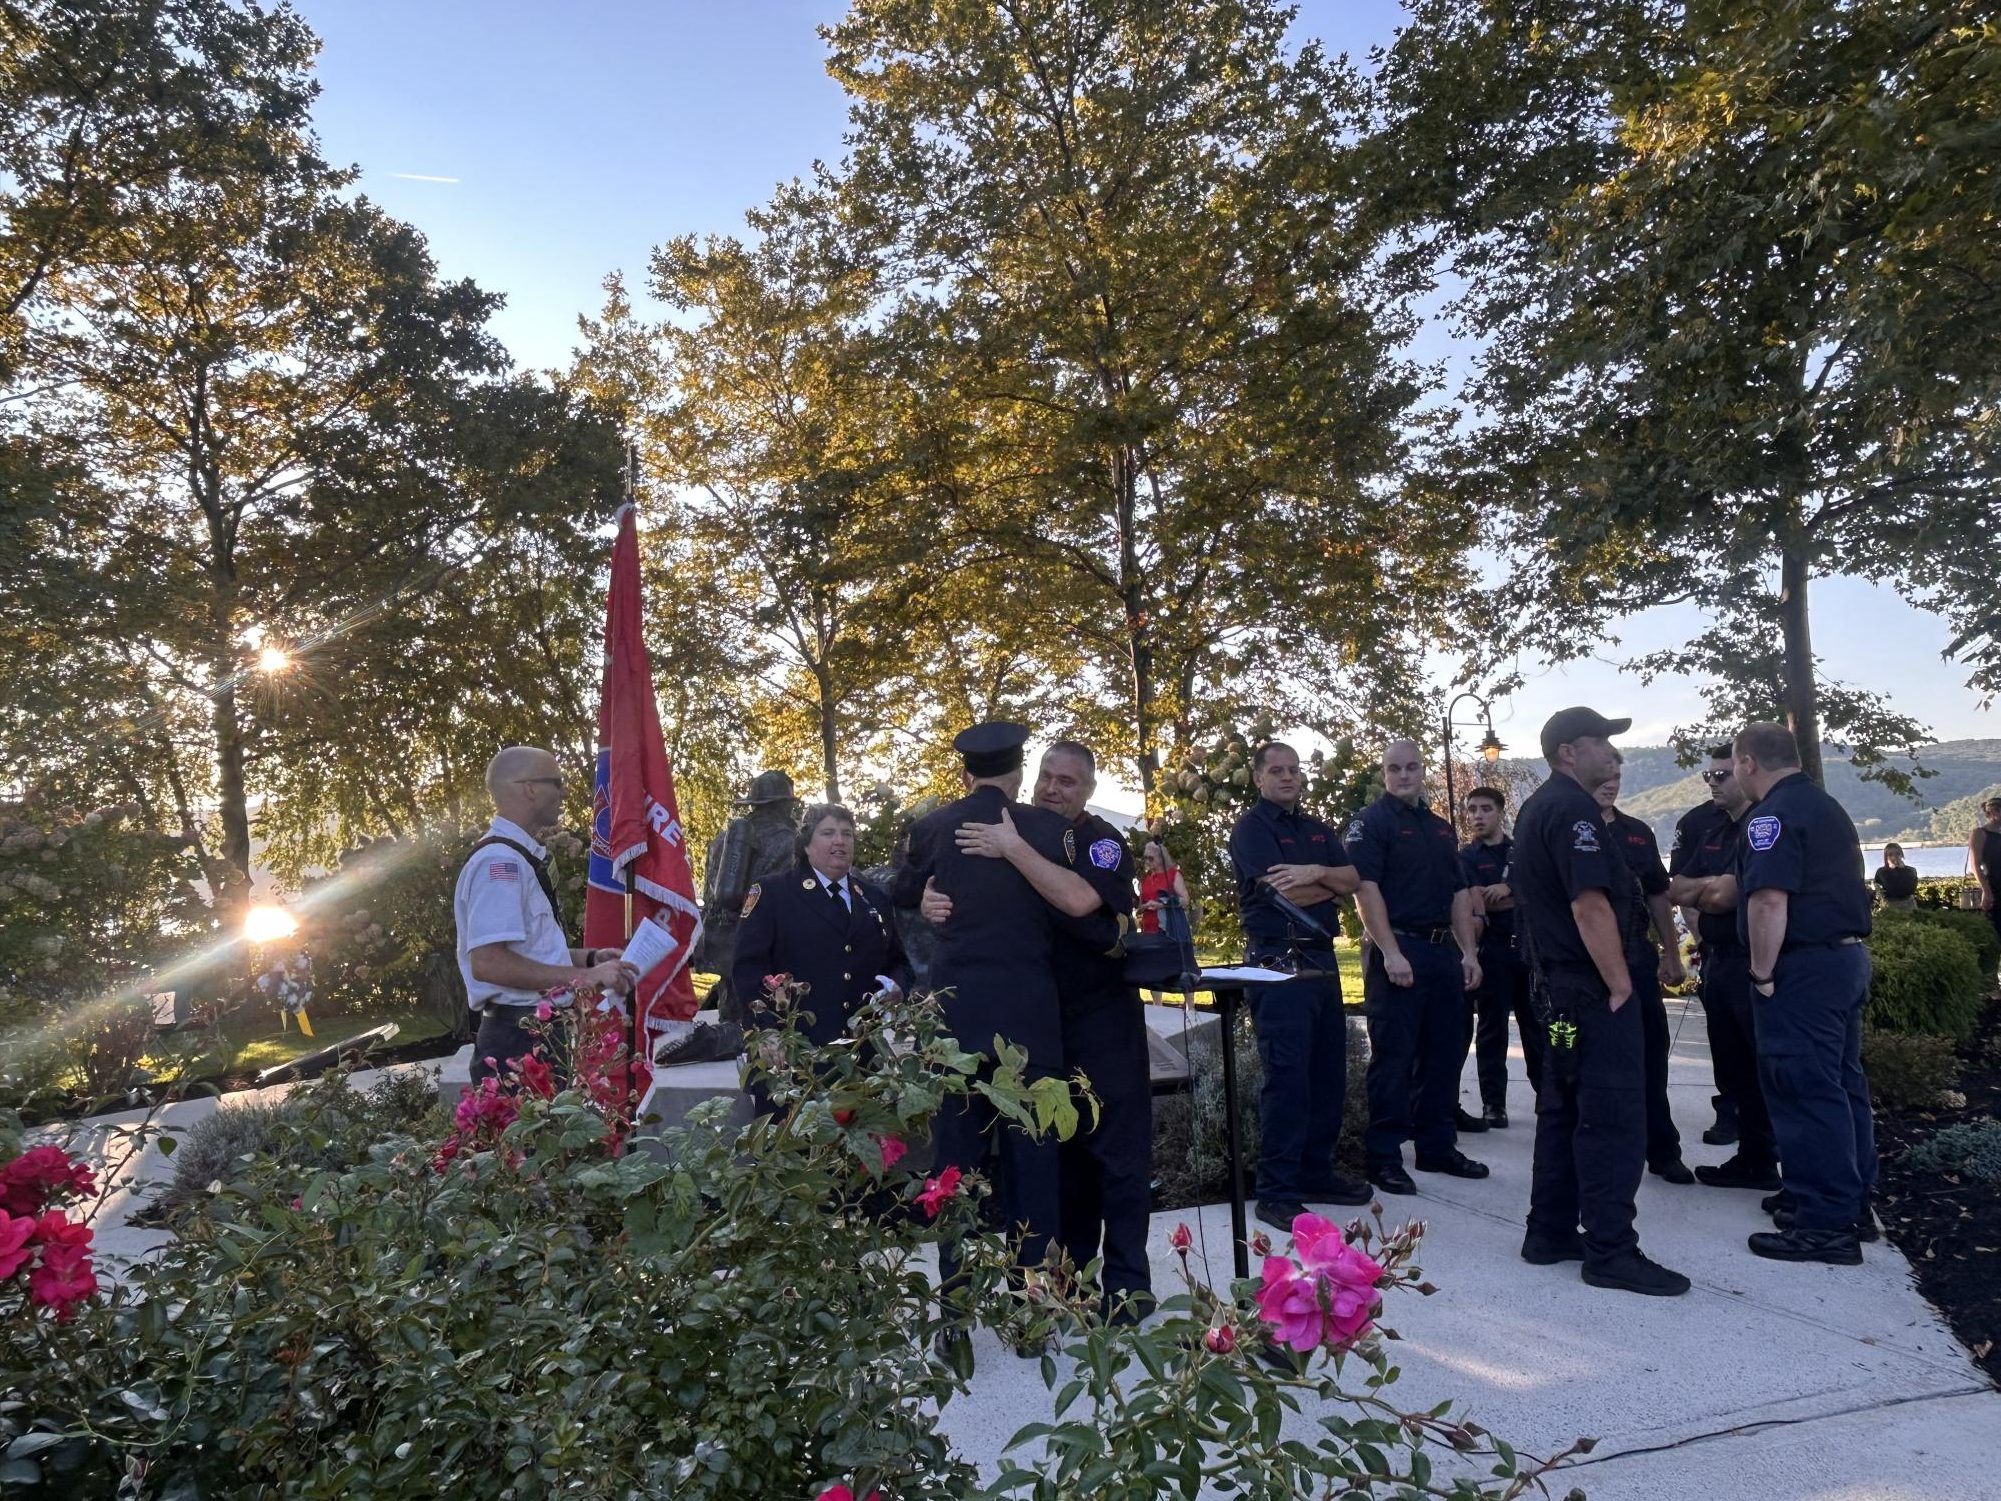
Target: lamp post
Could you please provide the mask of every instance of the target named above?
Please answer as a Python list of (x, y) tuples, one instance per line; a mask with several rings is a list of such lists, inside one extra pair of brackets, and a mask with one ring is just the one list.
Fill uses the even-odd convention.
[(1486, 731), (1480, 747), (1481, 756), (1489, 766), (1496, 763), (1505, 747), (1495, 734), (1490, 706), (1479, 694), (1469, 690), (1460, 692), (1448, 705), (1443, 720), (1443, 745), (1448, 798), (1448, 817), (1456, 830), (1457, 824), (1457, 805), (1453, 763), (1453, 748), (1454, 714), (1461, 702), (1470, 699), (1478, 706)]

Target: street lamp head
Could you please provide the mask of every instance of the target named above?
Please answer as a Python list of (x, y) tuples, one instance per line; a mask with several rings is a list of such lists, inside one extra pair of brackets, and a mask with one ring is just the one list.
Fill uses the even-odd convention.
[(1480, 753), (1487, 764), (1491, 765), (1497, 762), (1505, 748), (1491, 728), (1487, 732), (1480, 747)]

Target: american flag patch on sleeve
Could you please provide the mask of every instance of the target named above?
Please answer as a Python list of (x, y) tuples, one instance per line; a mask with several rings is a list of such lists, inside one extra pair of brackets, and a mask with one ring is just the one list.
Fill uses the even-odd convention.
[(490, 879), (498, 881), (519, 881), (519, 868), (514, 862), (494, 861), (489, 864), (488, 873)]

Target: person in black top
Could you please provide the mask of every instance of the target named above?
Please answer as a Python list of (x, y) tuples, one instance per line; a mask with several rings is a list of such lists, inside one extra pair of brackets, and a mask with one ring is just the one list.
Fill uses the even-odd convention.
[(1775, 1140), (1758, 1075), (1756, 1026), (1749, 981), (1749, 953), (1738, 935), (1735, 869), (1750, 796), (1736, 777), (1732, 747), (1726, 743), (1714, 748), (1705, 778), (1712, 790), (1712, 801), (1702, 808), (1707, 816), (1684, 815), (1670, 863), (1670, 900), (1696, 913), (1695, 924), (1700, 945), (1702, 998), (1719, 1089), (1730, 1103), (1731, 1137), (1739, 1149), (1722, 1164), (1696, 1166), (1697, 1181), (1710, 1186), (1774, 1191), (1780, 1187)]
[[(1709, 749), (1710, 764), (1701, 776), (1710, 793), (1703, 802), (1685, 812), (1677, 822), (1667, 861), (1671, 884), (1671, 898), (1681, 910), (1685, 925), (1693, 935), (1701, 931), (1701, 914), (1692, 898), (1674, 895), (1696, 848), (1741, 820), (1742, 806), (1734, 814), (1725, 811), (1722, 795), (1726, 789), (1734, 789), (1733, 751), (1727, 742)], [(1716, 1093), (1712, 1098), (1716, 1121), (1701, 1134), (1705, 1144), (1730, 1146), (1739, 1140), (1738, 1107), (1727, 1057), (1732, 1041), (1726, 1034), (1729, 1026), (1709, 1000), (1707, 966), (1710, 956), (1709, 939), (1699, 942), (1697, 952)], [(1727, 864), (1701, 873), (1709, 876), (1723, 873), (1731, 867)], [(1749, 1068), (1755, 1073), (1755, 1054), (1745, 1053)], [(1744, 986), (1744, 1011), (1748, 1016), (1748, 986)], [(1734, 932), (1734, 921), (1722, 924)]]
[(1884, 863), (1874, 873), (1872, 880), (1886, 907), (1899, 910), (1915, 910), (1919, 878), (1915, 869), (1907, 864), (1902, 846), (1894, 841), (1885, 844), (1883, 851)]
[(735, 944), (732, 979), (738, 996), (744, 999), (747, 1024), (769, 1017), (752, 1003), (765, 992), (765, 977), (783, 974), (806, 987), (802, 1008), (812, 1019), (800, 1029), (822, 1048), (842, 1037), (848, 1020), (873, 993), (902, 991), (910, 982), (909, 967), (890, 917), (887, 897), (852, 873), (856, 822), (846, 807), (818, 803), (807, 810), (797, 841), (799, 860), (790, 873), (751, 884), (746, 894)]
[(1416, 743), (1399, 739), (1385, 748), (1382, 764), (1386, 792), (1352, 821), (1345, 840), (1360, 880), (1356, 901), (1372, 946), (1365, 963), (1365, 1009), (1371, 1048), (1367, 1079), (1370, 1119), (1365, 1143), (1370, 1181), (1389, 1193), (1415, 1193), (1416, 1186), (1401, 1162), (1401, 1143), (1413, 1139), (1417, 1169), (1465, 1178), (1485, 1178), (1489, 1169), (1457, 1149), (1454, 1113), (1465, 1055), (1464, 1024), (1468, 992), (1481, 984), (1472, 899), (1451, 826), (1428, 810), (1422, 799), (1423, 765)]
[[(899, 877), (895, 898), (901, 906), (918, 906), (929, 887), (952, 899), (952, 919), (943, 928), (934, 974), (947, 1026), (965, 1051), (982, 1055), (989, 1069), (996, 1035), (1026, 1049), (1030, 1077), (1061, 1075), (1067, 1067), (1053, 953), (1059, 930), (1110, 951), (1121, 941), (1116, 920), (1088, 881), (1063, 867), (1066, 825), (1052, 813), (1017, 803), (1027, 727), (998, 721), (963, 731), (953, 743), (964, 759), (965, 796), (940, 808), (912, 827), (908, 862)], [(937, 1165), (980, 1171), (991, 1154), (998, 1158), (996, 1185), (1003, 1224), (1024, 1227), (1018, 1266), (1041, 1263), (1060, 1219), (1057, 1145), (1001, 1123), (983, 1095), (949, 1096), (932, 1124)], [(967, 823), (1009, 824), (1048, 865), (1035, 882), (1007, 861), (987, 858), (961, 849), (956, 834)], [(940, 1278), (948, 1290), (959, 1280), (956, 1245), (940, 1246)]]
[[(1308, 1201), (1345, 1205), (1369, 1203), (1370, 1190), (1333, 1167), (1345, 1096), (1347, 1027), (1332, 940), (1339, 929), (1338, 899), (1356, 890), (1356, 870), (1333, 828), (1299, 810), (1302, 780), (1298, 755), (1291, 746), (1271, 741), (1254, 749), (1251, 770), (1260, 798), (1236, 823), (1228, 847), (1238, 884), (1247, 963), (1295, 965), (1302, 976), (1288, 983), (1246, 988), (1264, 1078), (1260, 1093), (1260, 1138), (1256, 1182), (1258, 1217), (1286, 1231)], [(1272, 901), (1274, 892), (1302, 911), (1312, 927), (1302, 926)]]
[(1540, 1092), (1543, 1034), (1534, 1017), (1528, 973), (1516, 946), (1514, 900), (1508, 879), (1514, 843), (1504, 828), (1505, 793), (1495, 787), (1477, 787), (1466, 795), (1465, 806), (1476, 838), (1459, 851), (1462, 870), (1475, 898), (1481, 980), (1468, 1013), (1468, 1040), (1476, 1055), (1476, 1070), (1485, 1126), (1502, 1130), (1509, 1126), (1506, 1104), (1509, 1016), (1515, 1016), (1532, 1093)]
[(1974, 829), (1969, 838), (1969, 859), (1979, 885), (1981, 907), (1998, 933), (2001, 934), (2001, 797), (1985, 799), (1981, 804), (1982, 824)]
[[(1102, 1259), (1099, 1276), (1108, 1318), (1135, 1322), (1153, 1303), (1146, 1245), (1150, 1222), (1152, 1120), (1150, 1062), (1143, 1008), (1137, 989), (1123, 978), (1123, 959), (1069, 933), (1057, 934), (1055, 956), (1066, 1066), (1084, 1073), (1100, 1103), (1097, 1123), (1059, 1147), (1061, 1203), (1058, 1237), (1076, 1267)], [(1062, 866), (1086, 879), (1123, 928), (1131, 923), (1134, 906), (1133, 862), (1126, 841), (1112, 825), (1087, 811), (1095, 785), (1095, 759), (1089, 748), (1075, 741), (1058, 741), (1042, 753), (1035, 790), (1035, 806), (1061, 817), (1066, 827)], [(956, 841), (969, 853), (1008, 859), (1034, 882), (1047, 878), (1036, 867), (1048, 863), (1004, 823), (961, 825)], [(926, 917), (949, 923), (952, 904), (935, 892), (922, 904)]]
[(1631, 876), (1589, 790), (1607, 779), (1617, 762), (1609, 737), (1630, 728), (1630, 719), (1612, 720), (1581, 706), (1558, 712), (1543, 727), (1540, 744), (1553, 774), (1525, 801), (1517, 820), (1512, 880), (1520, 938), (1536, 978), (1539, 1011), (1548, 1014), (1549, 1039), (1539, 1100), (1531, 1201), (1521, 1255), (1533, 1265), (1582, 1260), (1582, 1279), (1590, 1285), (1668, 1297), (1688, 1291), (1689, 1279), (1659, 1266), (1639, 1250), (1634, 1202), (1645, 1159), (1643, 1038), (1622, 938), (1633, 896)]
[(1802, 773), (1795, 737), (1781, 725), (1757, 722), (1735, 739), (1736, 776), (1756, 800), (1745, 821), (1737, 873), (1740, 933), (1749, 949), (1761, 1078), (1781, 1156), (1789, 1216), (1781, 1209), (1780, 1231), (1752, 1234), (1751, 1251), (1770, 1259), (1860, 1264), (1860, 1235), (1875, 1233), (1868, 1203), (1877, 1171), (1871, 1102), (1860, 1058), (1861, 1020), (1869, 989), (1870, 959), (1862, 940), (1871, 932), (1870, 899), (1854, 822), (1835, 800)]
[[(1652, 828), (1616, 807), (1621, 778), (1622, 757), (1610, 778), (1600, 784), (1594, 795), (1606, 817), (1607, 827), (1634, 878), (1636, 901), (1631, 905), (1624, 937), (1635, 1003), (1640, 1009), (1645, 1055), (1647, 1170), (1676, 1185), (1691, 1185), (1696, 1179), (1682, 1159), (1679, 1134), (1672, 1117), (1669, 1089), (1671, 1041), (1662, 986), (1681, 983), (1685, 977), (1669, 894), (1669, 881)], [(1649, 922), (1660, 941), (1658, 949), (1649, 931)]]

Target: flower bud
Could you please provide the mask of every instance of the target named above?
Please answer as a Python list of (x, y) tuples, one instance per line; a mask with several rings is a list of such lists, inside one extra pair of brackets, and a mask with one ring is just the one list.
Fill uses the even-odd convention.
[(1236, 1337), (1232, 1326), (1225, 1324), (1209, 1328), (1204, 1335), (1204, 1344), (1210, 1353), (1220, 1355), (1230, 1354), (1235, 1348)]
[(1261, 1230), (1253, 1233), (1248, 1246), (1254, 1255), (1267, 1256), (1271, 1254), (1272, 1244), (1268, 1236)]
[(1186, 1222), (1177, 1224), (1169, 1234), (1169, 1246), (1178, 1254), (1186, 1255), (1192, 1244), (1192, 1234)]

